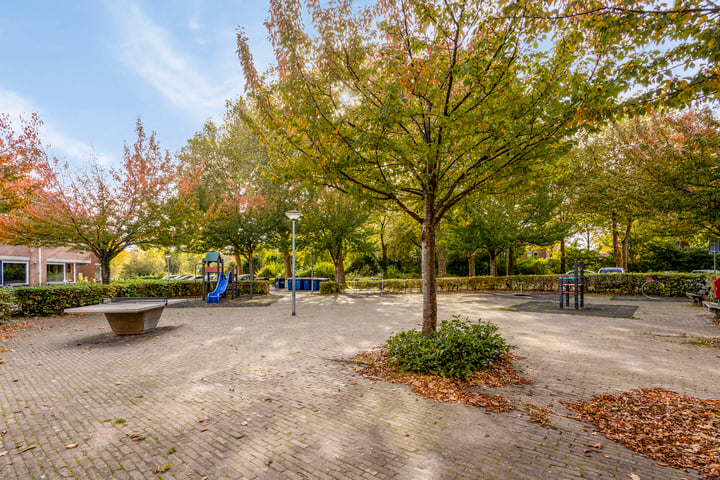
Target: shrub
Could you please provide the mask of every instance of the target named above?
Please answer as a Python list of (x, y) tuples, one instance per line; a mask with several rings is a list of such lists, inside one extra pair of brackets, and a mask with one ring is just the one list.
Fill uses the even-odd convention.
[(337, 282), (331, 281), (325, 281), (320, 283), (320, 287), (319, 292), (321, 294), (332, 294), (341, 292), (347, 288), (346, 284), (342, 284), (338, 286)]
[[(256, 281), (252, 282), (253, 294), (268, 295), (269, 291), (270, 282), (266, 281)], [(250, 295), (250, 286), (251, 282), (243, 282), (238, 285), (238, 293), (241, 295)], [(229, 295), (229, 289), (228, 292)]]
[(10, 319), (12, 314), (12, 307), (15, 302), (13, 297), (14, 297), (12, 289), (4, 288), (0, 288), (0, 323), (4, 322)]
[(271, 265), (267, 265), (255, 274), (259, 277), (263, 277), (272, 278), (277, 276), (277, 275), (282, 269), (277, 266), (273, 264)]
[(389, 338), (386, 344), (389, 354), (397, 360), (400, 367), (405, 371), (434, 374), (446, 377), (464, 378), (472, 375), (475, 371), (488, 367), (505, 352), (512, 348), (497, 331), (497, 326), (486, 322), (471, 323), (467, 320), (463, 322), (457, 314), (452, 320), (443, 320), (438, 331), (434, 334), (426, 337), (416, 330), (403, 331)]
[[(333, 263), (327, 262), (319, 262), (313, 265), (312, 274), (317, 278), (328, 278), (335, 279), (335, 267)], [(311, 271), (310, 267), (296, 272), (296, 277), (311, 277)]]

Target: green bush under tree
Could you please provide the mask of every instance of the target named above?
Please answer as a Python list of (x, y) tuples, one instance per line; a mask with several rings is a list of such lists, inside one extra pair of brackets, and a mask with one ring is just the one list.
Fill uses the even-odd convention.
[(512, 348), (498, 332), (498, 327), (487, 322), (472, 323), (468, 321), (462, 321), (457, 314), (450, 320), (443, 320), (437, 332), (428, 336), (423, 336), (420, 331), (410, 330), (401, 332), (387, 339), (386, 347), (390, 356), (396, 359), (402, 370), (425, 374), (432, 374), (448, 377), (465, 378), (471, 376), (476, 371), (486, 368)]

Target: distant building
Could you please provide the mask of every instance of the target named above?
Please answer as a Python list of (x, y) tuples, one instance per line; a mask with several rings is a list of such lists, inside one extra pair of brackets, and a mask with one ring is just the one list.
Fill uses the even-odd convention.
[(96, 281), (99, 277), (100, 266), (97, 258), (91, 252), (74, 250), (61, 247), (43, 247), (35, 248), (20, 246), (0, 245), (0, 285), (5, 286), (35, 286), (53, 284), (70, 284), (79, 281)]

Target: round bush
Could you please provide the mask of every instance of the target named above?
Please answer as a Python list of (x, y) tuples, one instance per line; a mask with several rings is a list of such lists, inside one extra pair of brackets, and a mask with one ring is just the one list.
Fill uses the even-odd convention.
[(512, 348), (497, 331), (498, 327), (488, 322), (473, 323), (461, 320), (459, 316), (454, 316), (452, 320), (443, 320), (436, 334), (425, 337), (416, 330), (403, 331), (389, 338), (386, 345), (390, 356), (396, 359), (400, 367), (405, 371), (434, 374), (446, 377), (464, 378), (471, 376), (474, 372), (487, 367)]

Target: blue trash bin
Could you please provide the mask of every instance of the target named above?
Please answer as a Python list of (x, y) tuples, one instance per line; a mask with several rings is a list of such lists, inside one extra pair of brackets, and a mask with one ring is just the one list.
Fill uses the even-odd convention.
[(295, 290), (300, 291), (298, 290), (302, 290), (302, 279), (298, 278), (296, 278), (295, 281)]
[(302, 279), (302, 285), (301, 289), (309, 291), (311, 288), (311, 280), (309, 279)]

